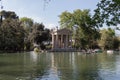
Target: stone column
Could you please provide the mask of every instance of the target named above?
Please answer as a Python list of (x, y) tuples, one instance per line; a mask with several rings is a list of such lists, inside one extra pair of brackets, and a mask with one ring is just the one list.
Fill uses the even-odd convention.
[(61, 35), (59, 35), (59, 48), (61, 48)]
[(58, 48), (58, 35), (56, 35), (56, 48)]
[(69, 34), (68, 35), (68, 48), (69, 46), (70, 39)]
[(61, 35), (61, 48), (63, 48), (63, 35)]
[(54, 49), (54, 34), (52, 34), (52, 49)]
[(65, 47), (65, 35), (63, 35), (63, 42), (62, 45), (64, 49)]
[(54, 35), (54, 50), (56, 47), (56, 35)]
[(59, 35), (59, 48), (61, 48), (61, 35)]
[(70, 45), (72, 48), (72, 35), (70, 35)]
[(66, 35), (66, 46), (64, 47), (68, 48), (68, 35)]

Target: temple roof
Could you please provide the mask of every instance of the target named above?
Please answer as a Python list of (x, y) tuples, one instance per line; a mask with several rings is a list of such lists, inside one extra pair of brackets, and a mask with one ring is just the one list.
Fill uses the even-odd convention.
[(56, 29), (51, 32), (51, 34), (57, 34), (68, 35), (72, 35), (72, 31), (66, 28), (62, 28), (64, 29)]

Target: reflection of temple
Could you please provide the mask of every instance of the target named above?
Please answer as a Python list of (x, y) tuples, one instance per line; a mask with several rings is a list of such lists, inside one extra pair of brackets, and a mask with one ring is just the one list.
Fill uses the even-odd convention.
[(66, 49), (70, 48), (72, 44), (71, 45), (72, 40), (71, 35), (72, 37), (72, 31), (68, 30), (70, 29), (62, 28), (64, 29), (61, 29), (57, 30), (59, 29), (53, 30), (51, 34), (52, 34), (52, 48), (53, 50), (58, 49)]
[(46, 78), (43, 80), (60, 80), (59, 77), (57, 68), (55, 64), (54, 54), (52, 52), (50, 55), (51, 59), (50, 57), (51, 60), (50, 61), (51, 65), (49, 71), (48, 69), (48, 74)]

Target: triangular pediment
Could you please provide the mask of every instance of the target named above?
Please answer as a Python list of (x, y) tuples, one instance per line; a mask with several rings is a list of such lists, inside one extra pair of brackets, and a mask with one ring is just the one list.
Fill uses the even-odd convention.
[(54, 30), (50, 33), (54, 34), (65, 35), (71, 35), (72, 33), (72, 31), (66, 28), (62, 28), (64, 29)]
[(59, 33), (64, 34), (62, 33), (71, 34), (72, 32), (72, 31), (66, 28), (64, 28), (57, 31), (58, 35)]

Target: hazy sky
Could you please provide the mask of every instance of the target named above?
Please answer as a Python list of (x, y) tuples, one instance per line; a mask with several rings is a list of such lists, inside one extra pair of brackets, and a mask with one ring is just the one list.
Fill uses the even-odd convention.
[(67, 11), (72, 12), (73, 10), (80, 9), (89, 9), (91, 10), (91, 14), (93, 14), (93, 10), (96, 8), (96, 4), (101, 0), (51, 0), (51, 2), (49, 2), (44, 8), (44, 1), (42, 0), (2, 0), (2, 3), (4, 7), (4, 10), (11, 11), (15, 11), (18, 16), (21, 17), (28, 17), (33, 19), (34, 21), (39, 22), (41, 23), (42, 21), (44, 25), (45, 23), (45, 26), (50, 28), (52, 27), (59, 26), (58, 20), (59, 22), (59, 17), (58, 17), (63, 11)]

